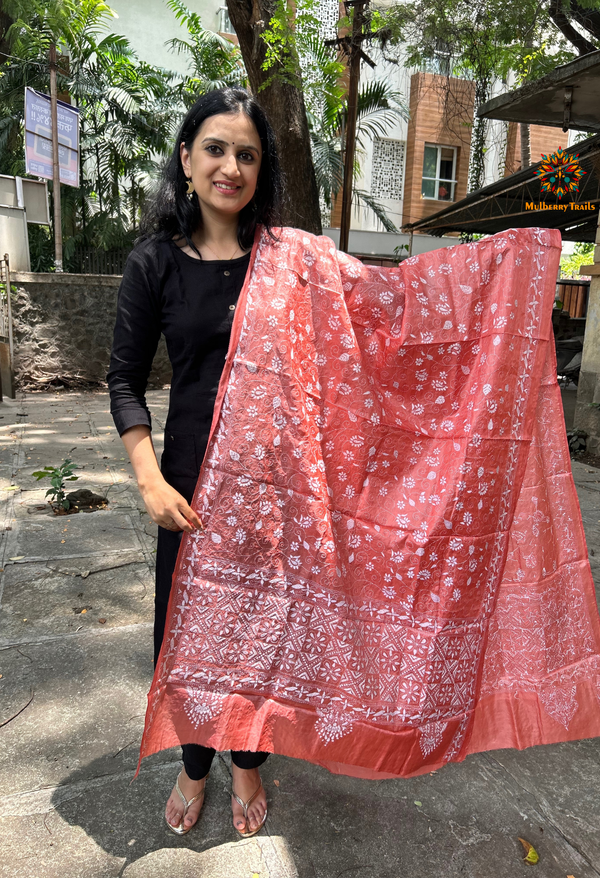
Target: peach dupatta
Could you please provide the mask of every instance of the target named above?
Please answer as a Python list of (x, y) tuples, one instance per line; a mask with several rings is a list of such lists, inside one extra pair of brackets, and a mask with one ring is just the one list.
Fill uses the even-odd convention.
[(511, 230), (478, 243), (446, 248), (406, 260), (396, 269), (369, 267), (335, 249), (330, 239), (284, 228), (277, 243), (260, 231), (240, 300), (208, 448), (193, 502), (206, 528), (183, 539), (175, 574), (164, 643), (152, 685), (140, 758), (178, 743), (199, 743), (219, 749), (264, 750), (305, 759), (337, 772), (366, 777), (412, 776), (481, 750), (561, 741), (600, 735), (600, 626), (570, 463), (556, 378), (551, 316), (560, 248), (560, 233), (538, 229)]

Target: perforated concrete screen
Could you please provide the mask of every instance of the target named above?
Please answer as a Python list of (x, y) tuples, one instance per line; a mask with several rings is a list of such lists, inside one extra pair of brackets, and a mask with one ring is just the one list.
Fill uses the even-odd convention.
[(383, 199), (400, 201), (402, 197), (402, 185), (404, 174), (405, 150), (405, 141), (375, 137), (373, 147), (372, 174), (371, 190), (374, 197)]

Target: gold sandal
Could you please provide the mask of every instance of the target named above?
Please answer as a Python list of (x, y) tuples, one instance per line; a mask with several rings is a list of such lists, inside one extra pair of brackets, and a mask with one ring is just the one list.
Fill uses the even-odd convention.
[(185, 817), (189, 809), (199, 798), (205, 794), (205, 786), (200, 793), (188, 800), (187, 800), (180, 789), (179, 782), (180, 773), (176, 780), (175, 788), (181, 799), (184, 805), (184, 811), (182, 815), (180, 823), (176, 826), (171, 824), (167, 819), (165, 813), (165, 821), (170, 830), (179, 835), (183, 835), (190, 831), (195, 826), (198, 821), (189, 827), (185, 827), (184, 823)]
[[(232, 786), (231, 790), (231, 794), (243, 810), (243, 816), (248, 827), (248, 809), (260, 791), (263, 786), (261, 780), (258, 787), (252, 796), (245, 802), (236, 794)], [(266, 809), (262, 820), (259, 826), (255, 829), (251, 831), (247, 831), (243, 832), (234, 826), (239, 835), (243, 838), (247, 838), (251, 837), (260, 831), (261, 828), (263, 827), (267, 817), (267, 809)]]

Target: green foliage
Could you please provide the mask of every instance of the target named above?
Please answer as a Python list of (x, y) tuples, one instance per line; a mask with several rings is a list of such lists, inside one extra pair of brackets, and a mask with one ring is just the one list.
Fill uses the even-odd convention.
[[(138, 60), (125, 37), (106, 32), (115, 14), (103, 0), (6, 0), (4, 6), (15, 21), (7, 32), (12, 54), (0, 68), (0, 172), (24, 175), (23, 142), (23, 93), (25, 85), (49, 93), (49, 46), (56, 42), (60, 55), (57, 76), (58, 92), (68, 92), (80, 110), (81, 177), (80, 188), (61, 186), (65, 266), (68, 270), (76, 245), (106, 249), (132, 244), (141, 207), (162, 156), (167, 154), (177, 116), (173, 111), (173, 74)], [(47, 239), (42, 232), (33, 236), (35, 265), (47, 269), (46, 249)]]
[[(321, 199), (328, 209), (332, 208), (334, 202), (343, 185), (343, 139), (347, 118), (347, 106), (345, 94), (337, 100), (332, 99), (334, 89), (328, 89), (324, 92), (321, 106), (307, 107), (307, 112), (316, 178)], [(354, 170), (355, 181), (360, 175), (360, 160), (368, 141), (377, 136), (385, 136), (398, 118), (405, 118), (407, 114), (401, 95), (382, 81), (364, 82), (359, 89), (356, 138), (357, 149)], [(386, 231), (398, 231), (381, 203), (369, 193), (354, 186), (353, 191), (353, 201), (373, 212)]]
[(460, 232), (460, 243), (470, 243), (478, 241), (484, 239), (486, 236), (486, 234), (473, 233), (467, 232)]
[(229, 40), (202, 27), (200, 16), (187, 8), (181, 0), (167, 0), (167, 5), (174, 13), (177, 20), (187, 28), (189, 40), (177, 38), (169, 40), (166, 44), (173, 52), (187, 56), (189, 64), (189, 73), (175, 88), (186, 108), (191, 106), (199, 96), (213, 90), (225, 87), (247, 86), (247, 76), (239, 48)]
[(580, 267), (585, 264), (592, 264), (595, 244), (591, 243), (583, 243), (577, 242), (575, 246), (573, 254), (569, 256), (561, 256), (560, 265), (560, 271), (561, 277), (578, 278)]
[(52, 234), (48, 227), (40, 225), (28, 223), (27, 230), (28, 234), (31, 268), (32, 272), (49, 272), (54, 271), (54, 247)]
[[(576, 56), (574, 48), (558, 30), (550, 15), (550, 0), (524, 0), (517, 4), (509, 4), (502, 0), (410, 0), (406, 3), (394, 3), (384, 17), (390, 43), (397, 46), (403, 44), (409, 66), (440, 71), (442, 61), (452, 75), (476, 79), (495, 77), (505, 79), (511, 71), (516, 72), (523, 78), (534, 79)], [(598, 9), (598, 0), (589, 0), (583, 5)]]
[[(270, 74), (262, 86), (261, 90), (269, 86), (275, 78), (301, 89), (309, 89), (315, 84), (310, 73), (311, 62), (315, 61), (318, 55), (318, 71), (324, 72), (329, 86), (334, 79), (338, 88), (337, 81), (343, 72), (343, 67), (331, 52), (327, 52), (320, 35), (321, 24), (316, 13), (318, 6), (316, 0), (298, 0), (294, 2), (287, 0), (276, 0), (274, 14), (262, 34), (262, 39), (266, 45), (266, 54), (262, 69)], [(303, 55), (304, 64), (299, 63)]]
[(46, 496), (52, 497), (56, 506), (67, 511), (70, 507), (70, 504), (66, 497), (65, 486), (65, 481), (71, 481), (78, 480), (79, 477), (73, 475), (74, 470), (80, 468), (67, 458), (60, 467), (45, 466), (43, 470), (33, 472), (32, 475), (39, 481), (45, 478), (50, 478), (51, 486), (46, 492)]

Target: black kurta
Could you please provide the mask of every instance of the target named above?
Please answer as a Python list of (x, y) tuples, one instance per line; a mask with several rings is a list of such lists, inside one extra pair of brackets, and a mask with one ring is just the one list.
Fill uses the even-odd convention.
[[(149, 240), (137, 246), (128, 258), (119, 291), (114, 338), (108, 381), (113, 419), (120, 435), (134, 425), (152, 425), (145, 398), (148, 378), (160, 335), (164, 334), (173, 371), (161, 469), (166, 480), (190, 502), (207, 445), (217, 392), (227, 353), (235, 308), (249, 264), (250, 254), (228, 261), (203, 261), (187, 255), (174, 243)], [(163, 635), (169, 593), (181, 535), (159, 527), (156, 580), (155, 650), (157, 655)]]

